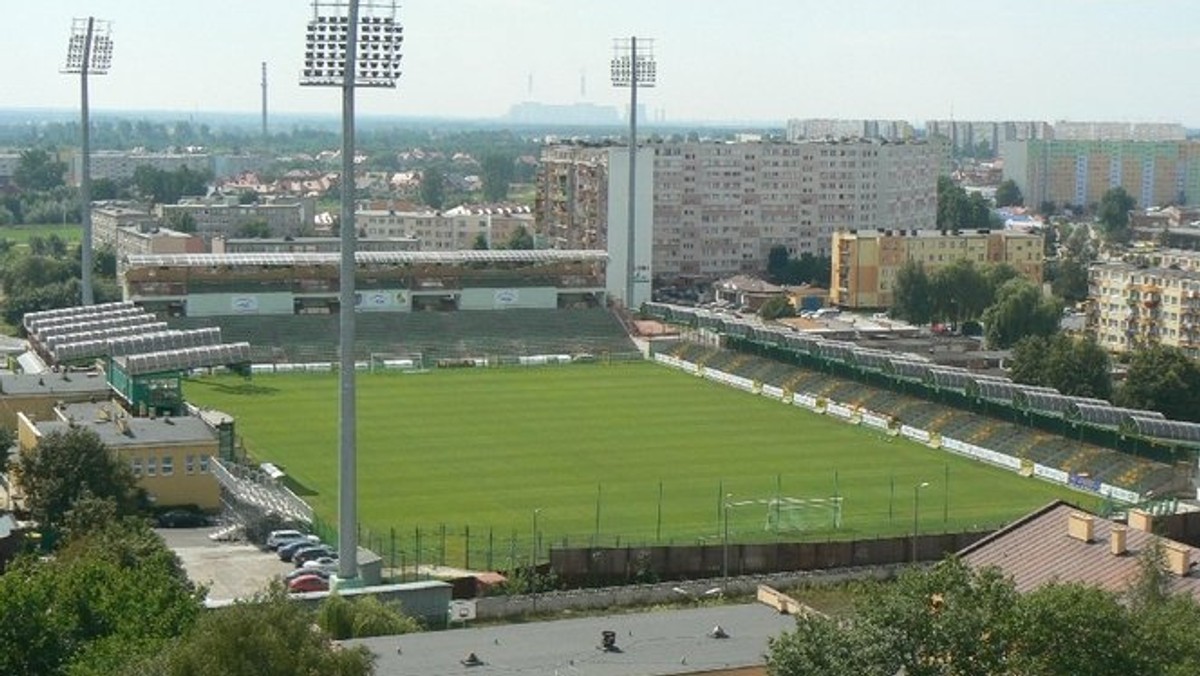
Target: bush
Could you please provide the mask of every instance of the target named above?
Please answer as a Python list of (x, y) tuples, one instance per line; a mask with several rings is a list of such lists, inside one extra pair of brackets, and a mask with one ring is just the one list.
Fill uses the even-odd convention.
[(421, 628), (419, 621), (405, 615), (396, 608), (383, 603), (376, 596), (362, 596), (351, 602), (337, 593), (329, 595), (320, 605), (317, 614), (317, 624), (333, 638), (338, 640), (418, 632)]

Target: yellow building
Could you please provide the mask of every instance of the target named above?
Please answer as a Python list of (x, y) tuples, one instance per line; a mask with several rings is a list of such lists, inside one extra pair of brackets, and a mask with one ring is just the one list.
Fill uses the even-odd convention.
[(99, 371), (87, 372), (71, 371), (39, 373), (0, 373), (0, 428), (17, 429), (17, 413), (24, 413), (32, 420), (49, 420), (54, 418), (54, 409), (57, 404), (106, 400), (110, 391), (103, 373)]
[(909, 260), (921, 263), (928, 273), (959, 260), (969, 260), (978, 265), (1007, 263), (1032, 282), (1041, 284), (1043, 261), (1043, 241), (1041, 235), (1014, 231), (972, 230), (968, 231), (904, 230), (845, 230), (833, 234), (831, 304), (847, 308), (888, 308), (893, 302), (892, 289), (899, 272)]
[(211, 471), (211, 459), (218, 455), (218, 434), (199, 417), (189, 416), (150, 418), (129, 417), (117, 404), (105, 402), (100, 404), (88, 403), (66, 404), (54, 408), (54, 419), (41, 421), (18, 412), (18, 445), (22, 451), (35, 447), (44, 435), (78, 426), (95, 431), (103, 443), (123, 461), (128, 463), (141, 488), (145, 489), (156, 506), (194, 505), (213, 512), (220, 508), (220, 491), (218, 481)]
[[(1162, 258), (1178, 268), (1140, 266), (1129, 263), (1110, 263), (1091, 266), (1089, 273), (1090, 299), (1089, 326), (1099, 344), (1111, 352), (1121, 353), (1156, 344), (1178, 347), (1193, 357), (1200, 357), (1200, 272), (1196, 268), (1200, 255), (1175, 252)], [(1189, 266), (1186, 259), (1193, 259)]]

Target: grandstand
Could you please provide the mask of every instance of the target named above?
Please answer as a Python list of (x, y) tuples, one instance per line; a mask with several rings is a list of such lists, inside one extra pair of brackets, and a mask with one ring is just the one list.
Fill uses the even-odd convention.
[(807, 392), (889, 416), (896, 421), (974, 443), (1021, 459), (1064, 470), (1087, 479), (1124, 487), (1140, 493), (1165, 494), (1180, 487), (1181, 478), (1172, 466), (1100, 446), (1037, 430), (1015, 423), (914, 396), (872, 386), (864, 383), (761, 357), (682, 341), (663, 344), (661, 351), (677, 358), (715, 368), (734, 366), (732, 373), (796, 392)]

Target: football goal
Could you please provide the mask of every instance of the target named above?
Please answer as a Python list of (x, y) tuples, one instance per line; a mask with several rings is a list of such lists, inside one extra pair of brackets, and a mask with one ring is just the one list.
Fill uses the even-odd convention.
[(728, 502), (728, 526), (731, 534), (751, 535), (755, 533), (799, 533), (840, 529), (842, 525), (842, 497), (816, 498), (779, 497)]
[(388, 353), (374, 353), (370, 354), (369, 370), (373, 373), (383, 371), (421, 371), (425, 369), (422, 352), (400, 354)]

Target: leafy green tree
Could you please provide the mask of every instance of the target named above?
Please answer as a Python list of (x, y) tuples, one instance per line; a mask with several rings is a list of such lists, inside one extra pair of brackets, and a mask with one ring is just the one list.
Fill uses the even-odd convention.
[(491, 202), (501, 202), (507, 198), (509, 187), (514, 175), (514, 157), (493, 153), (485, 156), (481, 164), (483, 186), (483, 190), (486, 201)]
[(440, 168), (430, 167), (423, 171), (420, 186), (420, 195), (423, 202), (432, 209), (439, 210), (443, 208), (445, 200), (445, 175)]
[(213, 673), (228, 676), (282, 676), (331, 674), (339, 676), (366, 676), (374, 672), (374, 657), (365, 646), (336, 646), (327, 632), (313, 627), (312, 613), (302, 605), (289, 600), (281, 587), (275, 587), (264, 596), (205, 613), (191, 630), (170, 648), (141, 666), (142, 673), (164, 676), (205, 676)]
[(1156, 410), (1173, 419), (1200, 422), (1200, 365), (1176, 347), (1153, 345), (1133, 353), (1125, 381), (1115, 394), (1114, 403), (1122, 407)]
[(503, 248), (511, 250), (533, 250), (535, 244), (533, 236), (525, 226), (521, 226), (512, 232), (505, 244)]
[(1057, 206), (1055, 202), (1047, 200), (1040, 203), (1038, 209), (1038, 213), (1045, 216), (1051, 216), (1057, 213)]
[(181, 210), (175, 210), (167, 213), (166, 223), (168, 227), (179, 232), (191, 234), (196, 232), (196, 222), (194, 217), (191, 213)]
[(811, 284), (825, 288), (829, 288), (831, 282), (832, 264), (832, 258), (825, 256), (818, 256), (805, 252), (798, 257), (789, 260), (784, 274), (779, 283), (786, 284)]
[(404, 634), (420, 630), (420, 624), (412, 618), (406, 616), (395, 607), (381, 602), (373, 594), (350, 600), (338, 594), (332, 594), (321, 602), (317, 610), (317, 625), (335, 639), (361, 638), (374, 636)]
[(211, 172), (205, 171), (195, 171), (185, 166), (173, 171), (166, 171), (147, 165), (143, 165), (135, 168), (132, 182), (139, 194), (144, 198), (160, 204), (175, 204), (184, 196), (204, 195), (207, 190), (207, 186), (212, 177)]
[(889, 314), (894, 318), (901, 319), (917, 325), (928, 324), (933, 318), (932, 287), (930, 279), (923, 266), (917, 261), (909, 260), (898, 270), (893, 287), (893, 301)]
[(54, 159), (52, 155), (45, 150), (35, 148), (22, 151), (12, 177), (14, 184), (23, 191), (46, 191), (64, 185), (64, 177), (67, 167), (65, 163)]
[(19, 480), (26, 497), (26, 504), (33, 518), (44, 531), (54, 532), (62, 527), (66, 515), (77, 501), (85, 496), (113, 500), (121, 515), (137, 513), (140, 502), (140, 496), (128, 466), (117, 459), (94, 431), (83, 427), (73, 427), (66, 431), (56, 431), (45, 435), (35, 447), (21, 452), (16, 464)]
[(1024, 204), (1023, 196), (1018, 185), (1011, 179), (1007, 179), (1000, 183), (996, 191), (994, 200), (997, 207), (1020, 206)]
[(776, 283), (784, 283), (782, 280), (787, 271), (790, 255), (786, 246), (782, 245), (773, 245), (768, 252), (766, 273), (769, 281)]
[(986, 308), (992, 303), (993, 291), (984, 272), (968, 259), (959, 259), (934, 271), (930, 278), (930, 288), (933, 317), (950, 323), (955, 326), (965, 322), (980, 318)]
[(253, 221), (247, 221), (239, 224), (235, 230), (237, 238), (252, 239), (269, 239), (272, 235), (269, 224), (264, 220), (255, 220)]
[(238, 193), (238, 203), (241, 205), (252, 205), (258, 203), (258, 198), (257, 194), (250, 190), (246, 190)]
[(1013, 346), (1012, 377), (1016, 382), (1041, 386), (1054, 387), (1065, 395), (1106, 399), (1111, 396), (1112, 390), (1110, 359), (1106, 351), (1092, 338), (1075, 339), (1062, 333), (1047, 337), (1034, 335), (1022, 338)]
[(1073, 303), (1085, 300), (1088, 296), (1088, 271), (1086, 265), (1082, 264), (1073, 257), (1069, 257), (1059, 261), (1051, 287), (1053, 293), (1067, 302)]
[(1116, 186), (1106, 191), (1102, 197), (1098, 211), (1098, 217), (1105, 239), (1110, 242), (1117, 243), (1127, 243), (1130, 239), (1132, 234), (1129, 225), (1129, 213), (1134, 207), (1136, 203), (1133, 197), (1128, 194), (1122, 186)]
[(894, 676), (895, 671), (889, 671), (887, 656), (881, 654), (881, 643), (874, 635), (874, 626), (855, 626), (853, 631), (847, 631), (844, 622), (820, 616), (812, 616), (799, 619), (794, 630), (768, 640), (767, 670), (773, 676)]
[(788, 298), (782, 294), (768, 299), (759, 309), (758, 313), (761, 318), (765, 320), (772, 320), (784, 317), (791, 317), (795, 315), (795, 309)]
[(964, 188), (955, 184), (953, 180), (946, 176), (939, 176), (937, 184), (937, 197), (938, 201), (936, 222), (938, 230), (982, 229), (991, 227), (990, 211), (988, 201), (978, 193), (968, 195)]
[(1005, 283), (997, 292), (995, 301), (983, 314), (986, 340), (992, 349), (1007, 349), (1025, 336), (1049, 336), (1058, 330), (1061, 310), (1056, 301), (1043, 297), (1038, 287), (1023, 279), (1014, 279)]
[(97, 201), (116, 200), (121, 194), (121, 187), (112, 179), (105, 177), (93, 181), (91, 185), (91, 196), (92, 200)]
[(17, 441), (17, 437), (16, 430), (8, 427), (0, 426), (0, 457), (7, 457), (6, 451), (16, 445)]
[(477, 250), (488, 250), (489, 248), (487, 237), (484, 233), (478, 233), (473, 241), (472, 249)]
[(1136, 619), (1116, 595), (1095, 587), (1076, 584), (1058, 585), (1054, 584), (1037, 589), (1021, 597), (1016, 607), (1012, 621), (1019, 633), (1019, 647), (1013, 651), (1005, 672), (1045, 676), (1073, 676), (1084, 673), (1099, 676), (1116, 676), (1157, 673), (1152, 665), (1137, 651), (1134, 643)]

